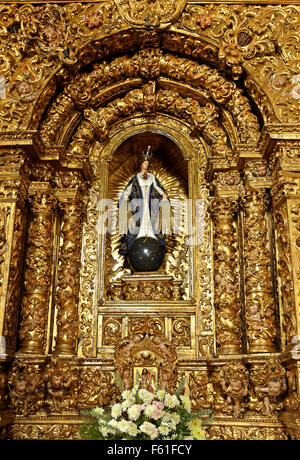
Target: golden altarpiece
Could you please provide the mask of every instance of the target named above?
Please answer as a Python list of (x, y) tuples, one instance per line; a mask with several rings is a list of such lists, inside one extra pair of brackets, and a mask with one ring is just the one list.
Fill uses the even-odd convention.
[[(300, 84), (299, 5), (284, 2), (199, 2), (183, 0), (111, 0), (95, 2), (1, 2), (0, 7), (0, 323), (0, 417), (1, 439), (77, 439), (84, 409), (113, 402), (117, 396), (116, 371), (129, 382), (136, 369), (149, 366), (156, 369), (160, 383), (171, 390), (183, 378), (195, 409), (213, 409), (213, 418), (207, 430), (208, 439), (300, 439), (300, 354)], [(104, 203), (116, 203), (121, 190), (139, 167), (139, 155), (149, 144), (154, 154), (150, 168), (182, 212), (167, 237), (164, 264), (157, 272), (134, 273), (119, 252), (120, 238), (117, 231), (104, 231), (111, 215)]]

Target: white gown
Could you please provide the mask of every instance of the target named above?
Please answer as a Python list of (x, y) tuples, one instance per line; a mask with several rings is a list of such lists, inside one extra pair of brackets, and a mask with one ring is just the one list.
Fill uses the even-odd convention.
[[(140, 186), (142, 193), (144, 206), (143, 207), (143, 213), (139, 230), (137, 238), (143, 237), (147, 237), (156, 238), (152, 227), (150, 215), (149, 200), (150, 188), (152, 184), (153, 184), (158, 192), (162, 195), (166, 194), (156, 183), (154, 174), (147, 172), (147, 178), (145, 179), (142, 172), (137, 174), (138, 182)], [(125, 194), (130, 195), (132, 187), (131, 183), (124, 191)]]

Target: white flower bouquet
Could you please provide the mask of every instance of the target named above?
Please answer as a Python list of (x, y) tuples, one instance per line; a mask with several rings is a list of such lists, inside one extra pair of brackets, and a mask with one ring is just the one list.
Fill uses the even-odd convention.
[(137, 385), (130, 390), (121, 391), (121, 395), (117, 403), (110, 407), (103, 408), (97, 407), (88, 412), (88, 418), (80, 431), (81, 437), (85, 439), (104, 440), (205, 440), (205, 431), (203, 427), (207, 421), (207, 417), (210, 411), (204, 411), (192, 412), (190, 399), (186, 396), (180, 394), (184, 386), (184, 381), (179, 384), (177, 392), (173, 395), (159, 389), (157, 389), (152, 392), (141, 388)]

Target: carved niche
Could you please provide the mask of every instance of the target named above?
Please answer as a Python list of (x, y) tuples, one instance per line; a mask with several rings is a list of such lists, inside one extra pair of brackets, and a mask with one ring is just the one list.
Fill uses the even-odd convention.
[(141, 388), (147, 389), (149, 391), (153, 391), (157, 384), (160, 389), (171, 393), (175, 392), (177, 380), (177, 359), (176, 348), (172, 342), (166, 339), (164, 335), (152, 330), (150, 318), (142, 324), (140, 329), (136, 329), (127, 337), (121, 340), (115, 349), (114, 358), (117, 372), (123, 381), (125, 389), (129, 389), (136, 384)]

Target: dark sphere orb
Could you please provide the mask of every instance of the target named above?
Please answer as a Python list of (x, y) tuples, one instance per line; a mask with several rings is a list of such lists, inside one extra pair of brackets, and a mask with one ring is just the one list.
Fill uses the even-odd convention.
[(130, 247), (128, 253), (128, 260), (132, 269), (136, 272), (148, 272), (157, 271), (160, 267), (164, 261), (165, 249), (157, 239), (145, 237), (143, 237), (135, 240)]

